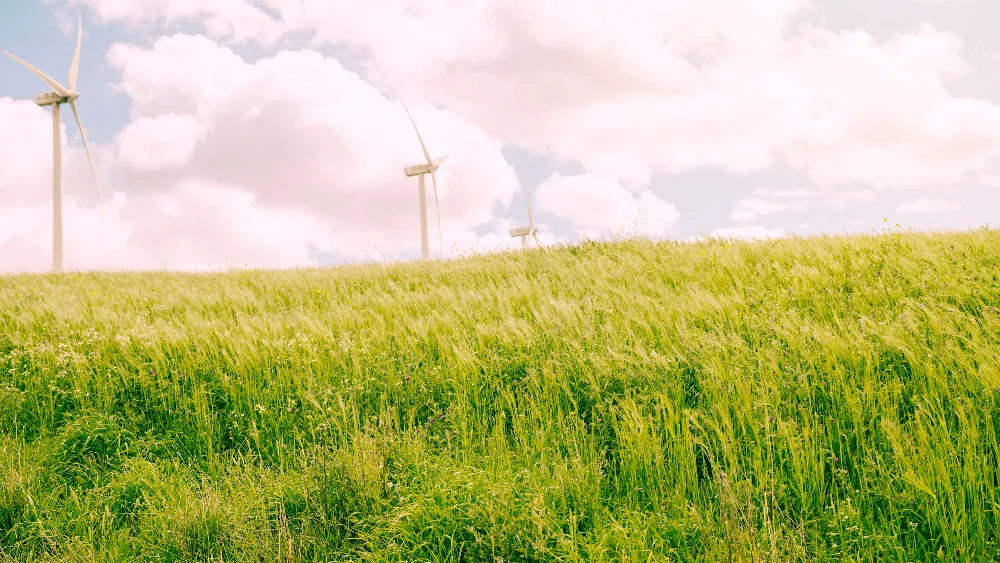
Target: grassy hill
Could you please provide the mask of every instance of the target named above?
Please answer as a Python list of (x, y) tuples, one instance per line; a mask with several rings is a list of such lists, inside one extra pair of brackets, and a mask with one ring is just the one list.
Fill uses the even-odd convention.
[(753, 243), (599, 243), (434, 263), (287, 271), (0, 276), (0, 561), (723, 561), (999, 561), (1000, 491), (1000, 231), (974, 232), (790, 239)]

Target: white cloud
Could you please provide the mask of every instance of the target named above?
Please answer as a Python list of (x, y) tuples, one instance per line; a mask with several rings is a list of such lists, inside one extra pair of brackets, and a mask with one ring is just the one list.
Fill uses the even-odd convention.
[(982, 174), (978, 177), (982, 183), (989, 186), (1000, 186), (1000, 174), (990, 173), (988, 174)]
[(157, 39), (152, 48), (120, 43), (112, 45), (107, 52), (107, 61), (112, 68), (122, 70), (122, 80), (113, 87), (127, 94), (131, 101), (131, 114), (133, 118), (171, 113), (198, 115), (233, 95), (239, 89), (252, 88), (253, 67), (245, 63), (230, 49), (202, 36), (176, 34)]
[[(660, 236), (677, 224), (677, 210), (646, 189), (654, 176), (713, 166), (737, 173), (761, 170), (782, 159), (828, 190), (764, 190), (737, 204), (730, 218), (738, 222), (818, 208), (838, 209), (872, 199), (878, 187), (949, 184), (972, 172), (988, 185), (1000, 182), (986, 165), (1000, 154), (1000, 107), (990, 102), (952, 95), (944, 86), (949, 79), (970, 72), (959, 36), (924, 24), (883, 40), (862, 31), (835, 31), (796, 23), (813, 8), (807, 0), (707, 0), (696, 3), (679, 0), (580, 0), (572, 4), (523, 0), (379, 0), (363, 5), (342, 0), (148, 0), (58, 0), (63, 7), (88, 6), (99, 22), (121, 22), (154, 39), (150, 46), (117, 44), (106, 53), (109, 64), (122, 76), (116, 87), (131, 99), (130, 122), (110, 145), (95, 148), (104, 192), (114, 177), (117, 202), (106, 229), (114, 233), (108, 253), (170, 257), (182, 264), (203, 264), (233, 249), (249, 260), (272, 261), (283, 244), (290, 260), (306, 263), (316, 248), (354, 259), (369, 258), (375, 247), (389, 255), (415, 252), (419, 245), (415, 178), (403, 178), (401, 168), (422, 158), (400, 104), (386, 97), (375, 67), (384, 67), (406, 96), (433, 155), (450, 154), (439, 176), (445, 253), (455, 246), (517, 247), (493, 213), (509, 204), (518, 190), (516, 175), (498, 150), (504, 143), (581, 164), (585, 174), (553, 177), (539, 187), (539, 198), (549, 189), (551, 207), (538, 206), (569, 223), (576, 235), (595, 236), (617, 228)], [(0, 122), (23, 133), (11, 147), (0, 140), (0, 191), (6, 210), (21, 209), (25, 224), (1, 243), (26, 255), (44, 243), (51, 174), (48, 115), (34, 104), (0, 99)], [(94, 203), (78, 141), (71, 136), (65, 151), (68, 216), (90, 217)], [(346, 46), (368, 63), (370, 84), (332, 59), (307, 50), (276, 52), (291, 36), (318, 45)], [(224, 44), (264, 44), (265, 56), (251, 65)], [(199, 237), (158, 240), (184, 221)], [(208, 36), (156, 35), (194, 24)], [(437, 251), (437, 220), (430, 200), (431, 247)], [(96, 268), (113, 258), (78, 250)], [(268, 229), (288, 229), (288, 237), (266, 235)]]
[(861, 190), (841, 192), (829, 192), (826, 194), (827, 198), (825, 205), (834, 210), (843, 210), (850, 204), (855, 204), (858, 202), (868, 202), (873, 200), (874, 196), (874, 192), (869, 189)]
[(153, 172), (164, 168), (181, 166), (187, 163), (194, 154), (198, 143), (204, 142), (208, 134), (208, 127), (193, 116), (167, 113), (153, 118), (143, 117), (131, 122), (118, 135), (118, 156), (120, 164), (137, 172)]
[(788, 190), (755, 189), (752, 195), (759, 196), (766, 196), (775, 199), (793, 199), (814, 198), (820, 194), (816, 191), (802, 189)]
[[(970, 69), (959, 53), (963, 47), (960, 37), (925, 24), (883, 41), (861, 31), (834, 32), (809, 25), (791, 28), (792, 21), (813, 9), (807, 0), (707, 0), (696, 3), (679, 0), (581, 0), (571, 4), (525, 0), (439, 1), (381, 0), (362, 5), (341, 0), (231, 0), (209, 3), (192, 0), (155, 0), (140, 3), (117, 0), (72, 0), (71, 4), (86, 4), (105, 20), (138, 24), (156, 21), (197, 23), (211, 36), (227, 40), (272, 42), (287, 32), (310, 33), (314, 42), (347, 46), (368, 54), (419, 100), (439, 102), (503, 140), (579, 162), (588, 170), (641, 190), (656, 172), (672, 173), (710, 166), (737, 172), (761, 171), (780, 158), (804, 170), (820, 185), (865, 181), (877, 187), (957, 181), (965, 171), (981, 169), (985, 160), (1000, 153), (1000, 109), (994, 103), (949, 95), (942, 80)], [(231, 77), (205, 71), (202, 89), (223, 89)]]
[(949, 201), (929, 199), (924, 196), (918, 199), (904, 203), (896, 208), (896, 212), (905, 215), (915, 215), (928, 214), (939, 211), (944, 211), (958, 209), (959, 206)]
[[(419, 230), (416, 179), (403, 176), (402, 167), (423, 161), (419, 144), (401, 105), (388, 99), (336, 61), (311, 52), (285, 52), (250, 65), (203, 38), (177, 35), (159, 40), (151, 50), (116, 45), (111, 58), (122, 71), (122, 87), (140, 100), (133, 109), (136, 114), (191, 110), (208, 133), (184, 166), (170, 174), (127, 173), (126, 180), (147, 190), (169, 185), (182, 177), (212, 179), (253, 193), (262, 205), (306, 211), (324, 220), (342, 239), (341, 253), (369, 255), (373, 244), (390, 254), (417, 248)], [(499, 145), (480, 129), (466, 124), (449, 112), (418, 106), (412, 112), (433, 155), (451, 155), (438, 174), (438, 188), (445, 243), (457, 232), (490, 221), (492, 205), (508, 201), (518, 189), (515, 173), (499, 153)], [(161, 67), (178, 68), (196, 52), (210, 69), (166, 76), (149, 71), (151, 58)], [(432, 240), (438, 237), (433, 202), (429, 201)], [(225, 85), (211, 81), (211, 76), (229, 76)], [(428, 178), (429, 197), (434, 192)]]
[(539, 209), (569, 222), (578, 233), (589, 238), (598, 238), (608, 230), (616, 234), (633, 234), (643, 236), (663, 236), (675, 226), (679, 218), (679, 212), (672, 204), (661, 199), (650, 191), (644, 191), (635, 195), (613, 180), (591, 173), (564, 177), (557, 172), (537, 187), (536, 201)]
[[(0, 120), (8, 134), (0, 135), (0, 163), (0, 200), (7, 206), (30, 203), (37, 203), (51, 199), (52, 171), (52, 118), (50, 112), (29, 101), (15, 101), (6, 97), (0, 99)], [(65, 150), (65, 128), (62, 128), (63, 149)]]
[[(187, 270), (217, 269), (229, 266), (290, 267), (312, 264), (309, 245), (329, 249), (335, 243), (315, 218), (300, 212), (277, 211), (256, 205), (248, 194), (220, 186), (189, 183), (168, 192), (127, 196), (119, 191), (104, 207), (104, 223), (97, 208), (83, 206), (76, 198), (64, 199), (64, 261), (66, 270), (107, 269), (157, 269), (166, 266)], [(52, 213), (50, 201), (41, 204), (0, 209), (0, 272), (21, 271), (46, 271), (51, 268)]]
[(982, 58), (989, 61), (1000, 61), (1000, 51), (986, 46), (982, 41), (978, 41), (974, 47), (973, 52)]
[[(0, 202), (6, 206), (50, 204), (52, 197), (52, 117), (49, 109), (40, 107), (29, 101), (15, 101), (8, 98), (0, 98), (0, 122), (14, 134), (0, 136)], [(97, 206), (96, 192), (86, 154), (83, 149), (79, 134), (70, 112), (62, 111), (64, 121), (60, 128), (62, 167), (62, 190), (65, 198), (74, 198), (86, 207)], [(107, 196), (108, 179), (104, 166), (112, 159), (111, 152), (103, 147), (91, 144), (91, 149), (103, 195)]]
[(579, 161), (586, 169), (635, 187), (647, 184), (653, 172), (678, 172), (712, 165), (740, 173), (766, 168), (780, 157), (803, 169), (820, 185), (859, 181), (884, 186), (953, 181), (1000, 152), (1000, 108), (988, 102), (950, 96), (941, 84), (946, 77), (969, 70), (959, 53), (963, 45), (958, 37), (926, 25), (882, 42), (861, 31), (834, 32), (805, 25), (786, 38), (788, 22), (808, 7), (804, 1), (772, 2), (762, 9), (759, 2), (724, 0), (696, 4), (655, 0), (623, 4), (600, 0), (580, 1), (569, 12), (552, 3), (504, 2), (461, 3), (441, 1), (408, 13), (400, 2), (381, 2), (386, 18), (344, 18), (345, 6), (337, 2), (301, 2), (301, 12), (319, 40), (369, 49), (393, 76), (428, 98), (442, 102), (510, 142)]
[[(813, 202), (808, 199), (794, 199), (790, 201), (773, 201), (757, 198), (746, 198), (739, 201), (730, 216), (731, 220), (739, 222), (750, 221), (778, 213), (803, 212), (813, 206)], [(789, 197), (796, 197), (803, 198), (802, 194), (797, 194), (790, 196), (785, 192), (776, 192), (768, 195), (773, 198), (782, 199)], [(808, 197), (814, 195), (810, 193)]]
[(201, 26), (214, 38), (240, 43), (253, 41), (268, 45), (274, 44), (288, 31), (289, 27), (271, 15), (270, 9), (277, 5), (291, 3), (268, 0), (264, 2), (241, 0), (215, 0), (208, 2), (197, 0), (69, 0), (68, 5), (76, 7), (84, 4), (92, 9), (100, 22), (122, 22), (134, 29), (157, 25), (169, 26), (185, 23), (195, 23)]
[[(417, 179), (404, 177), (402, 167), (424, 160), (416, 136), (401, 106), (334, 61), (308, 51), (283, 53), (249, 64), (206, 38), (176, 35), (158, 40), (149, 48), (117, 44), (109, 50), (109, 60), (121, 73), (120, 89), (133, 98), (132, 121), (116, 136), (117, 158), (105, 147), (96, 147), (102, 176), (114, 172), (118, 206), (111, 210), (103, 232), (83, 218), (100, 216), (81, 190), (84, 186), (75, 147), (66, 150), (66, 266), (72, 268), (139, 267), (160, 267), (164, 261), (185, 269), (231, 264), (286, 266), (312, 264), (315, 252), (334, 253), (348, 259), (368, 258), (376, 247), (390, 256), (419, 250)], [(506, 205), (520, 189), (513, 170), (500, 153), (500, 145), (485, 132), (446, 111), (410, 106), (432, 153), (451, 155), (437, 175), (444, 248), (476, 242), (464, 233), (493, 221), (493, 207)], [(0, 233), (7, 250), (3, 269), (48, 269), (51, 253), (51, 190), (24, 190), (25, 185), (51, 185), (51, 126), (45, 111), (28, 102), (0, 101), (3, 122), (23, 126), (27, 138), (1, 147), (0, 194), (12, 193), (7, 202), (29, 205), (18, 213), (27, 223)], [(428, 178), (430, 236), (434, 254), (439, 250), (432, 184)]]
[(823, 98), (814, 98), (812, 109), (801, 115), (802, 126), (784, 150), (791, 164), (805, 168), (820, 185), (861, 180), (877, 187), (958, 181), (966, 170), (979, 170), (1000, 150), (1000, 108), (990, 102), (950, 96), (943, 87), (942, 78), (969, 70), (959, 54), (963, 42), (957, 37), (925, 25), (910, 33), (900, 35), (879, 46), (870, 35), (862, 32), (836, 33), (810, 28), (799, 43), (802, 83), (830, 100), (817, 106)]

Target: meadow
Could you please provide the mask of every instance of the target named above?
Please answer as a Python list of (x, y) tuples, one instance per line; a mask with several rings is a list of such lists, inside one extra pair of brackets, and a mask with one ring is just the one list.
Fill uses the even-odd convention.
[(827, 562), (1000, 561), (1000, 394), (1000, 230), (906, 232), (752, 242), (710, 240), (689, 244), (631, 239), (433, 262), (272, 271), (0, 275), (0, 561), (463, 561), (492, 563), (542, 561)]

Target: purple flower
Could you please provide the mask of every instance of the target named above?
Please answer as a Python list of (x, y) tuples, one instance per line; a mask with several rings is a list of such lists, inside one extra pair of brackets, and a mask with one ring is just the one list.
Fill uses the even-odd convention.
[(839, 458), (835, 456), (833, 459), (834, 463), (835, 463), (839, 462)]

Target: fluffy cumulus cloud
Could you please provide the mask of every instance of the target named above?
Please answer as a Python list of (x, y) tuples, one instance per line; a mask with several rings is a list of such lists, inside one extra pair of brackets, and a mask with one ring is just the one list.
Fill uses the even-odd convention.
[[(331, 230), (345, 236), (340, 251), (352, 254), (368, 254), (374, 243), (389, 253), (411, 248), (412, 233), (419, 232), (416, 178), (405, 178), (401, 168), (424, 160), (419, 144), (402, 106), (334, 60), (310, 51), (286, 51), (251, 64), (205, 38), (177, 35), (159, 40), (151, 50), (119, 44), (108, 55), (123, 74), (121, 88), (133, 98), (133, 115), (146, 127), (145, 136), (177, 139), (160, 155), (173, 157), (152, 174), (124, 158), (122, 174), (128, 184), (147, 190), (166, 189), (185, 178), (201, 178), (239, 187), (270, 206), (311, 212), (327, 221)], [(449, 111), (417, 106), (412, 111), (432, 156), (450, 155), (436, 178), (443, 231), (460, 232), (491, 221), (493, 204), (508, 201), (520, 188), (513, 170), (500, 153), (500, 144), (482, 129), (461, 120)], [(168, 76), (150, 70), (149, 57), (162, 56), (168, 68), (180, 68), (194, 55), (209, 61), (201, 69)], [(120, 155), (127, 154), (125, 134), (120, 137)], [(436, 224), (431, 196), (431, 222)], [(433, 188), (428, 177), (428, 191), (433, 197)]]
[(771, 197), (751, 197), (740, 200), (730, 215), (731, 220), (739, 222), (747, 222), (779, 213), (785, 215), (792, 212), (800, 213), (809, 209), (814, 206), (816, 193), (802, 190), (790, 190), (785, 192), (781, 191), (767, 194)]
[(537, 208), (567, 222), (578, 234), (591, 238), (599, 238), (606, 234), (622, 234), (654, 237), (665, 236), (679, 220), (679, 212), (674, 206), (647, 190), (635, 195), (615, 181), (592, 173), (565, 177), (556, 173), (537, 187)]
[[(95, 231), (72, 243), (104, 237), (106, 252), (90, 251), (87, 266), (116, 265), (126, 256), (191, 264), (237, 255), (252, 263), (299, 264), (323, 253), (358, 259), (415, 252), (419, 246), (415, 178), (403, 178), (400, 168), (423, 160), (412, 130), (386, 79), (401, 87), (433, 155), (450, 155), (438, 178), (445, 253), (518, 246), (505, 230), (521, 223), (501, 218), (522, 188), (499, 148), (508, 144), (573, 166), (580, 174), (552, 176), (535, 189), (543, 238), (557, 240), (545, 221), (567, 225), (577, 237), (619, 230), (662, 236), (678, 224), (678, 210), (655, 194), (655, 177), (713, 166), (739, 175), (783, 163), (802, 171), (814, 185), (804, 192), (758, 194), (737, 203), (730, 216), (738, 233), (777, 236), (759, 223), (871, 199), (873, 190), (897, 186), (946, 186), (970, 175), (995, 184), (1000, 145), (1000, 108), (993, 102), (954, 95), (948, 82), (971, 71), (961, 37), (925, 23), (880, 38), (856, 29), (833, 30), (814, 23), (822, 20), (821, 6), (807, 0), (629, 0), (478, 0), (374, 0), (365, 4), (343, 0), (149, 0), (49, 0), (67, 13), (83, 7), (97, 23), (121, 23), (153, 41), (112, 46), (107, 62), (121, 76), (116, 87), (131, 99), (130, 120), (108, 147), (97, 147), (105, 187), (113, 188), (102, 236)], [(46, 139), (45, 112), (28, 104), (0, 100), (0, 112), (33, 132), (5, 153), (0, 185), (25, 223), (16, 238), (9, 227), (0, 227), (4, 249), (22, 248), (25, 257), (44, 245), (46, 192), (24, 188), (46, 184), (47, 160)], [(94, 206), (82, 181), (73, 184), (67, 173), (67, 198), (80, 208), (66, 212), (87, 230)], [(315, 51), (332, 47), (359, 60), (349, 67)], [(246, 61), (228, 48), (239, 45), (264, 54), (260, 60)], [(67, 144), (67, 168), (81, 165), (75, 138)], [(432, 249), (438, 236), (433, 200), (429, 202)], [(913, 213), (937, 203), (937, 198), (905, 208)], [(200, 35), (171, 34), (181, 28)]]
[(864, 31), (838, 33), (808, 27), (797, 44), (803, 83), (814, 92), (797, 100), (801, 123), (784, 148), (790, 162), (807, 169), (820, 184), (857, 181), (869, 182), (877, 187), (958, 181), (965, 171), (985, 169), (989, 160), (997, 156), (1000, 145), (1000, 107), (990, 102), (950, 96), (944, 87), (942, 79), (969, 70), (959, 54), (963, 42), (953, 34), (942, 32), (927, 24), (880, 45)]
[[(276, 212), (254, 204), (249, 194), (219, 186), (189, 183), (170, 193), (127, 196), (119, 192), (104, 205), (104, 219), (96, 207), (86, 207), (73, 197), (64, 202), (64, 262), (67, 269), (169, 269), (198, 270), (250, 266), (268, 268), (288, 268), (313, 264), (308, 244), (325, 239), (326, 233), (313, 217), (302, 214)], [(0, 244), (0, 271), (47, 271), (51, 266), (52, 217), (50, 204), (0, 210)]]
[(915, 200), (904, 203), (897, 207), (896, 212), (905, 215), (924, 215), (942, 211), (954, 210), (958, 208), (957, 204), (945, 200), (931, 199), (922, 197)]
[[(0, 136), (0, 271), (43, 270), (51, 267), (52, 211), (52, 113), (28, 101), (17, 101), (0, 97), (0, 123), (18, 134)], [(73, 129), (61, 126), (65, 246), (90, 247), (83, 241), (92, 240), (94, 231), (85, 226), (86, 235), (81, 236), (80, 223), (92, 222), (99, 227), (103, 226), (93, 179), (74, 124)], [(104, 215), (112, 214), (107, 187), (107, 175), (99, 167), (99, 179), (104, 187)], [(92, 147), (98, 167), (110, 159), (110, 152), (99, 147)]]
[(214, 22), (229, 14), (255, 13), (260, 20), (247, 17), (245, 37), (269, 38), (279, 33), (308, 32), (316, 44), (335, 44), (359, 49), (411, 91), (450, 108), (506, 141), (579, 162), (586, 169), (632, 186), (646, 185), (654, 172), (671, 173), (712, 165), (739, 172), (763, 169), (779, 158), (805, 170), (820, 185), (860, 181), (882, 186), (958, 180), (964, 171), (982, 169), (986, 160), (1000, 153), (1000, 108), (989, 102), (952, 96), (943, 85), (948, 78), (969, 70), (961, 55), (962, 39), (925, 23), (882, 41), (857, 30), (832, 31), (796, 21), (816, 10), (807, 0), (706, 0), (698, 3), (681, 0), (580, 0), (575, 2), (520, 0), (461, 1), (378, 0), (364, 5), (340, 0), (233, 0), (217, 3), (155, 2), (129, 3), (118, 0), (70, 0), (75, 4), (86, 4), (103, 18), (132, 22), (154, 18), (196, 21), (209, 34), (227, 38), (234, 33)]
[(71, 0), (70, 5), (90, 5), (100, 22), (121, 22), (133, 29), (141, 29), (151, 27), (169, 27), (177, 24), (192, 23), (200, 25), (213, 37), (238, 43), (257, 42), (267, 45), (273, 44), (287, 32), (287, 26), (275, 18), (275, 13), (270, 10), (272, 4), (292, 4), (296, 2), (263, 2), (240, 0), (218, 0), (207, 2), (200, 0)]
[[(809, 13), (810, 4), (801, 0), (762, 3), (749, 0), (713, 0), (704, 2), (584, 0), (572, 3), (511, 0), (416, 2), (412, 0), (379, 0), (376, 7), (339, 1), (304, 0), (283, 2), (269, 2), (277, 21), (289, 30), (310, 31), (315, 42), (345, 45), (365, 50), (396, 79), (428, 99), (445, 104), (505, 140), (578, 162), (588, 170), (631, 185), (645, 185), (654, 172), (670, 173), (714, 165), (738, 172), (764, 169), (780, 158), (804, 170), (821, 186), (858, 181), (884, 186), (957, 180), (964, 171), (982, 168), (986, 160), (1000, 153), (1000, 108), (989, 102), (950, 96), (943, 84), (949, 77), (968, 71), (959, 37), (925, 24), (881, 41), (862, 31), (832, 31), (809, 25), (791, 27), (796, 17)], [(106, 0), (84, 0), (99, 10)]]
[(993, 186), (1000, 186), (1000, 174), (990, 173), (980, 175), (979, 179), (984, 185)]
[(742, 224), (769, 219), (788, 219), (812, 211), (826, 212), (843, 210), (851, 205), (871, 201), (875, 195), (872, 189), (832, 191), (834, 190), (808, 190), (804, 189), (784, 190), (756, 189), (751, 196), (738, 201), (729, 216), (732, 221)]
[(207, 139), (208, 130), (205, 124), (192, 116), (167, 113), (152, 117), (142, 117), (132, 122), (122, 130), (119, 136), (119, 163), (126, 168), (138, 172), (153, 172), (186, 164), (194, 155), (197, 145)]
[[(0, 135), (0, 153), (2, 157), (0, 169), (0, 196), (6, 208), (28, 204), (37, 204), (51, 199), (52, 130), (52, 118), (49, 113), (30, 101), (15, 101), (8, 98), (0, 98), (0, 120), (6, 131), (17, 131), (18, 135)], [(62, 134), (65, 140), (65, 127)], [(16, 154), (16, 158), (7, 156)]]
[[(278, 267), (312, 264), (316, 254), (335, 254), (348, 259), (369, 259), (376, 248), (389, 255), (419, 250), (417, 179), (404, 177), (402, 167), (424, 160), (416, 135), (401, 105), (333, 60), (310, 51), (286, 51), (250, 64), (209, 38), (179, 34), (159, 39), (150, 48), (117, 43), (108, 51), (108, 61), (122, 76), (116, 87), (131, 98), (131, 121), (119, 132), (112, 146), (101, 149), (103, 170), (113, 169), (118, 203), (106, 210), (105, 224), (94, 224), (87, 209), (74, 209), (78, 174), (67, 173), (66, 260), (67, 268), (223, 267), (227, 264)], [(437, 177), (444, 249), (475, 246), (479, 240), (473, 229), (493, 225), (493, 206), (506, 204), (520, 190), (516, 176), (491, 135), (448, 112), (419, 104), (411, 110), (433, 155), (450, 155)], [(34, 206), (21, 210), (18, 230), (7, 222), (3, 269), (36, 269), (50, 260), (39, 250), (51, 245), (51, 200), (46, 190), (25, 191), (24, 187), (51, 185), (51, 125), (46, 126), (47, 112), (29, 103), (3, 100), (0, 110), (13, 116), (3, 122), (22, 123), (30, 138), (2, 149), (6, 160), (19, 164), (0, 171), (0, 187), (15, 192), (10, 200)], [(439, 250), (432, 184), (428, 178), (429, 215), (434, 251)], [(76, 146), (67, 146), (65, 159), (81, 162)]]

